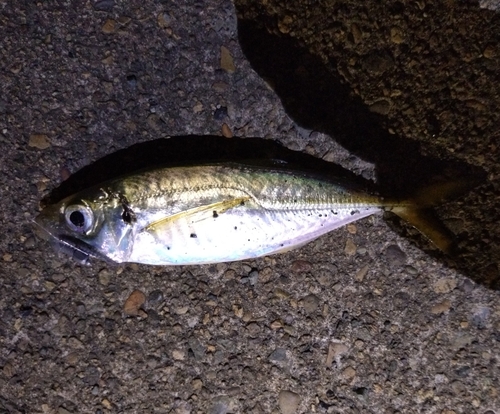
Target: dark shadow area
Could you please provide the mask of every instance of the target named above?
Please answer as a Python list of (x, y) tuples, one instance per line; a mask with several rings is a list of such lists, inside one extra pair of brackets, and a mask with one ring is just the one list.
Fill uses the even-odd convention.
[[(381, 125), (382, 117), (371, 112), (359, 98), (353, 95), (349, 87), (341, 83), (341, 75), (333, 76), (332, 72), (319, 58), (312, 55), (291, 38), (272, 35), (256, 22), (239, 20), (238, 25), (238, 34), (243, 51), (258, 74), (272, 85), (288, 114), (302, 127), (326, 133), (351, 152), (365, 160), (375, 164), (378, 186), (386, 193), (404, 196), (434, 180), (481, 175), (481, 171), (459, 161), (436, 159), (420, 155), (418, 142), (389, 134)], [(329, 65), (335, 68), (337, 64), (333, 62)]]
[[(351, 152), (375, 165), (378, 186), (382, 193), (402, 198), (434, 182), (465, 179), (481, 184), (487, 177), (483, 170), (457, 160), (446, 160), (421, 156), (418, 142), (389, 134), (381, 125), (383, 119), (379, 115), (372, 113), (362, 101), (351, 92), (350, 88), (341, 82), (341, 76), (337, 74), (335, 62), (330, 62), (330, 67), (299, 45), (297, 41), (287, 36), (278, 36), (265, 29), (266, 23), (239, 19), (238, 24), (238, 33), (241, 46), (246, 56), (257, 73), (271, 85), (280, 98), (287, 113), (302, 127), (326, 133)], [(390, 226), (409, 236), (412, 241), (432, 255), (443, 261), (449, 266), (457, 269), (475, 281), (495, 289), (499, 288), (500, 276), (497, 270), (478, 272), (478, 266), (486, 261), (484, 257), (479, 258), (476, 251), (461, 251), (453, 259), (428, 248), (427, 242), (396, 220), (390, 219)], [(476, 246), (483, 244), (480, 235), (471, 235), (477, 239)], [(270, 27), (277, 26), (268, 21)], [(460, 245), (460, 234), (457, 241)]]
[[(377, 192), (373, 184), (335, 164), (324, 161), (304, 153), (290, 150), (276, 142), (260, 138), (229, 139), (218, 136), (177, 136), (167, 139), (159, 139), (136, 144), (108, 155), (76, 172), (42, 200), (42, 206), (58, 202), (62, 199), (86, 188), (117, 177), (129, 174), (143, 169), (164, 166), (176, 166), (200, 163), (233, 162), (241, 161), (266, 166), (271, 165), (275, 168), (286, 167), (318, 174), (329, 177), (332, 181), (341, 183), (347, 186), (369, 192)], [(286, 161), (285, 165), (274, 161)]]

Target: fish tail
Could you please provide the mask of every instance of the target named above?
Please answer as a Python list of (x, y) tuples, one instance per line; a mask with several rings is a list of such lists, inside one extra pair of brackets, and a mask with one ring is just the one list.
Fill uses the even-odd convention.
[(432, 207), (439, 205), (463, 195), (477, 185), (477, 181), (469, 180), (461, 180), (434, 184), (417, 191), (414, 196), (404, 202), (396, 203), (385, 210), (392, 212), (414, 227), (440, 250), (449, 255), (453, 255), (457, 253), (457, 249), (455, 236), (444, 224), (437, 216)]
[(409, 206), (397, 206), (389, 210), (414, 227), (425, 237), (435, 245), (439, 249), (445, 253), (451, 255), (455, 253), (456, 247), (455, 235), (442, 223), (431, 208), (421, 208)]
[(478, 184), (478, 180), (468, 179), (462, 179), (464, 180), (447, 181), (430, 185), (419, 190), (407, 201), (412, 204), (421, 208), (426, 208), (436, 206), (457, 198), (465, 194)]

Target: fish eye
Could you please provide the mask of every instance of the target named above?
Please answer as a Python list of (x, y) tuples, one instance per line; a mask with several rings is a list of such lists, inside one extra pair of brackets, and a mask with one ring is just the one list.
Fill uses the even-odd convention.
[(64, 216), (65, 216), (66, 223), (70, 229), (76, 232), (81, 233), (85, 233), (92, 227), (94, 218), (92, 212), (90, 208), (84, 205), (69, 205), (65, 210)]

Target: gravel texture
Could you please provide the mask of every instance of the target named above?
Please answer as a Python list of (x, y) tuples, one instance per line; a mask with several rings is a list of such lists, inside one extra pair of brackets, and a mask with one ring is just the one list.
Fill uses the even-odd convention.
[[(33, 2), (0, 2), (0, 183), (0, 280), (0, 413), (77, 413), (439, 413), (500, 414), (500, 274), (500, 149), (499, 116), (500, 15), (495, 2), (390, 2), (250, 0), (225, 1), (56, 0)], [(84, 268), (53, 252), (49, 245), (34, 238), (30, 223), (39, 210), (39, 201), (82, 168), (114, 152), (144, 142), (113, 162), (106, 158), (97, 171), (123, 169), (164, 159), (197, 158), (216, 141), (215, 152), (237, 144), (231, 136), (272, 138), (291, 149), (334, 162), (363, 177), (376, 180), (381, 188), (404, 194), (436, 177), (475, 176), (482, 184), (462, 198), (439, 208), (437, 213), (458, 238), (462, 253), (452, 260), (441, 255), (404, 224), (378, 216), (369, 217), (289, 253), (251, 261), (188, 267), (111, 266), (97, 261)], [(67, 182), (75, 186), (86, 184), (86, 170)], [(244, 148), (246, 155), (260, 155), (265, 150)]]

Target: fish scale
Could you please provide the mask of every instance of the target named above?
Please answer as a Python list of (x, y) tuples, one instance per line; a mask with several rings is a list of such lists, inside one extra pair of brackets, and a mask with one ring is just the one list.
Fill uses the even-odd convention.
[(292, 175), (286, 171), (257, 169), (253, 171), (248, 168), (236, 165), (231, 167), (214, 165), (216, 166), (183, 167), (171, 168), (167, 176), (160, 171), (147, 172), (123, 181), (119, 187), (121, 193), (125, 194), (131, 203), (140, 206), (144, 202), (149, 208), (158, 205), (164, 206), (173, 200), (183, 197), (187, 203), (191, 203), (197, 198), (203, 200), (202, 194), (210, 193), (215, 198), (226, 190), (243, 192), (249, 195), (264, 208), (275, 209), (289, 209), (320, 208), (340, 204), (344, 206), (356, 208), (367, 203), (380, 203), (381, 199), (364, 194), (358, 194), (355, 199), (353, 195), (327, 181)]

